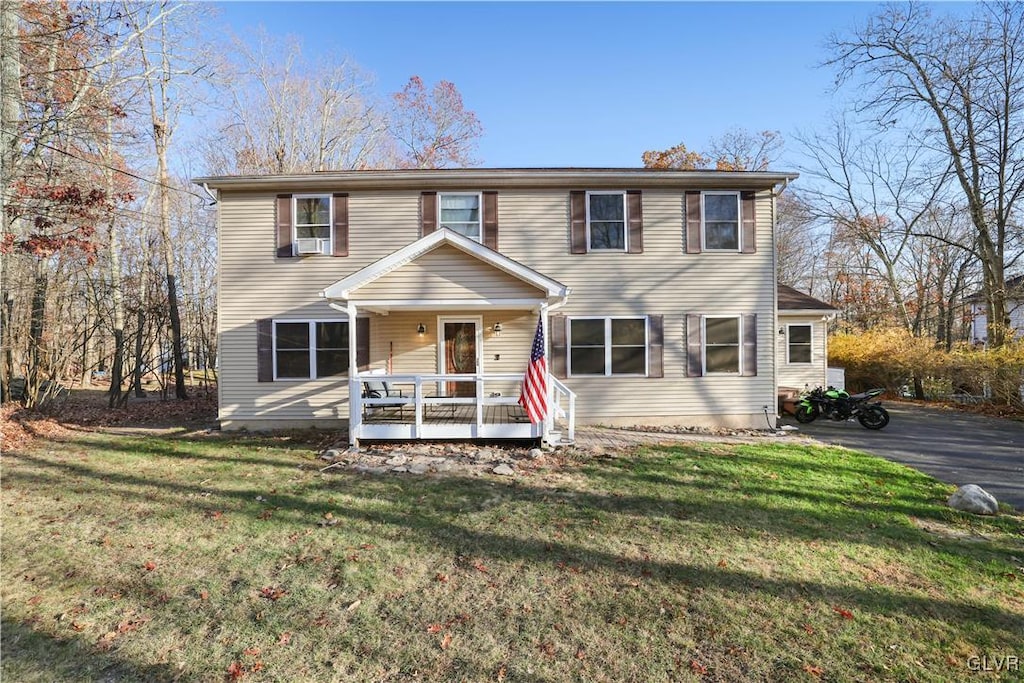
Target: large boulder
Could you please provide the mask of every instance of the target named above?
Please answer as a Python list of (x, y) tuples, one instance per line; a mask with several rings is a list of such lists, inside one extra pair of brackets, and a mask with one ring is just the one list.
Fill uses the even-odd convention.
[(947, 505), (955, 509), (982, 515), (995, 515), (998, 510), (998, 503), (994, 497), (979, 486), (971, 484), (959, 487), (947, 500)]

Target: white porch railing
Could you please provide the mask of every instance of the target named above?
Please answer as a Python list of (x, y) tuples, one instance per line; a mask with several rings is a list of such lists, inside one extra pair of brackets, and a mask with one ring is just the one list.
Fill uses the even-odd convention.
[[(407, 440), (430, 439), (530, 439), (540, 437), (542, 427), (528, 422), (488, 419), (489, 408), (517, 406), (518, 400), (518, 384), (522, 378), (520, 374), (390, 374), (362, 373), (349, 380), (350, 410), (350, 442), (354, 445), (361, 439), (386, 439)], [(392, 390), (401, 390), (402, 396), (363, 397), (363, 382), (385, 382)], [(444, 388), (451, 382), (474, 383), (475, 395), (467, 397), (447, 395)], [(399, 411), (398, 419), (378, 421), (371, 418), (375, 410)], [(365, 419), (369, 411), (370, 419)]]
[(559, 421), (563, 421), (566, 428), (566, 441), (571, 444), (575, 442), (575, 406), (576, 394), (556, 378), (551, 376), (551, 398), (550, 402), (551, 408), (550, 415), (551, 425), (548, 429), (549, 433), (553, 432)]

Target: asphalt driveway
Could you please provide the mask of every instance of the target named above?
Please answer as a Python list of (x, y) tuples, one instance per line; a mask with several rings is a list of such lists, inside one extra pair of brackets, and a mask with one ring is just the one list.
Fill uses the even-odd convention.
[(887, 427), (877, 431), (867, 430), (857, 422), (836, 422), (820, 419), (808, 425), (799, 424), (791, 415), (784, 416), (782, 423), (797, 426), (801, 433), (820, 441), (864, 451), (907, 465), (951, 484), (977, 484), (996, 497), (1020, 510), (1024, 510), (1024, 423), (964, 413), (950, 409), (925, 408), (911, 404), (885, 403), (892, 419)]

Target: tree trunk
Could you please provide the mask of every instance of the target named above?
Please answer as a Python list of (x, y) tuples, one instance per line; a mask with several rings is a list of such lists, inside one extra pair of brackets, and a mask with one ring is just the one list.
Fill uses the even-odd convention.
[(43, 380), (41, 376), (41, 371), (44, 360), (42, 355), (43, 341), (45, 330), (45, 318), (48, 277), (43, 260), (36, 260), (36, 273), (34, 279), (30, 320), (29, 341), (30, 346), (29, 361), (26, 375), (25, 402), (28, 407), (34, 407), (38, 403), (40, 390)]

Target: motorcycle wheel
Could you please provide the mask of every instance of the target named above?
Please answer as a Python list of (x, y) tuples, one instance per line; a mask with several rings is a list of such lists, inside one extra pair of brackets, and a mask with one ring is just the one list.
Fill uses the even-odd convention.
[(859, 412), (857, 418), (861, 425), (867, 429), (876, 430), (882, 429), (889, 423), (890, 419), (888, 412), (882, 406), (870, 406)]
[(795, 416), (798, 422), (806, 424), (814, 421), (819, 415), (819, 409), (815, 406), (807, 406), (801, 405), (796, 408)]

